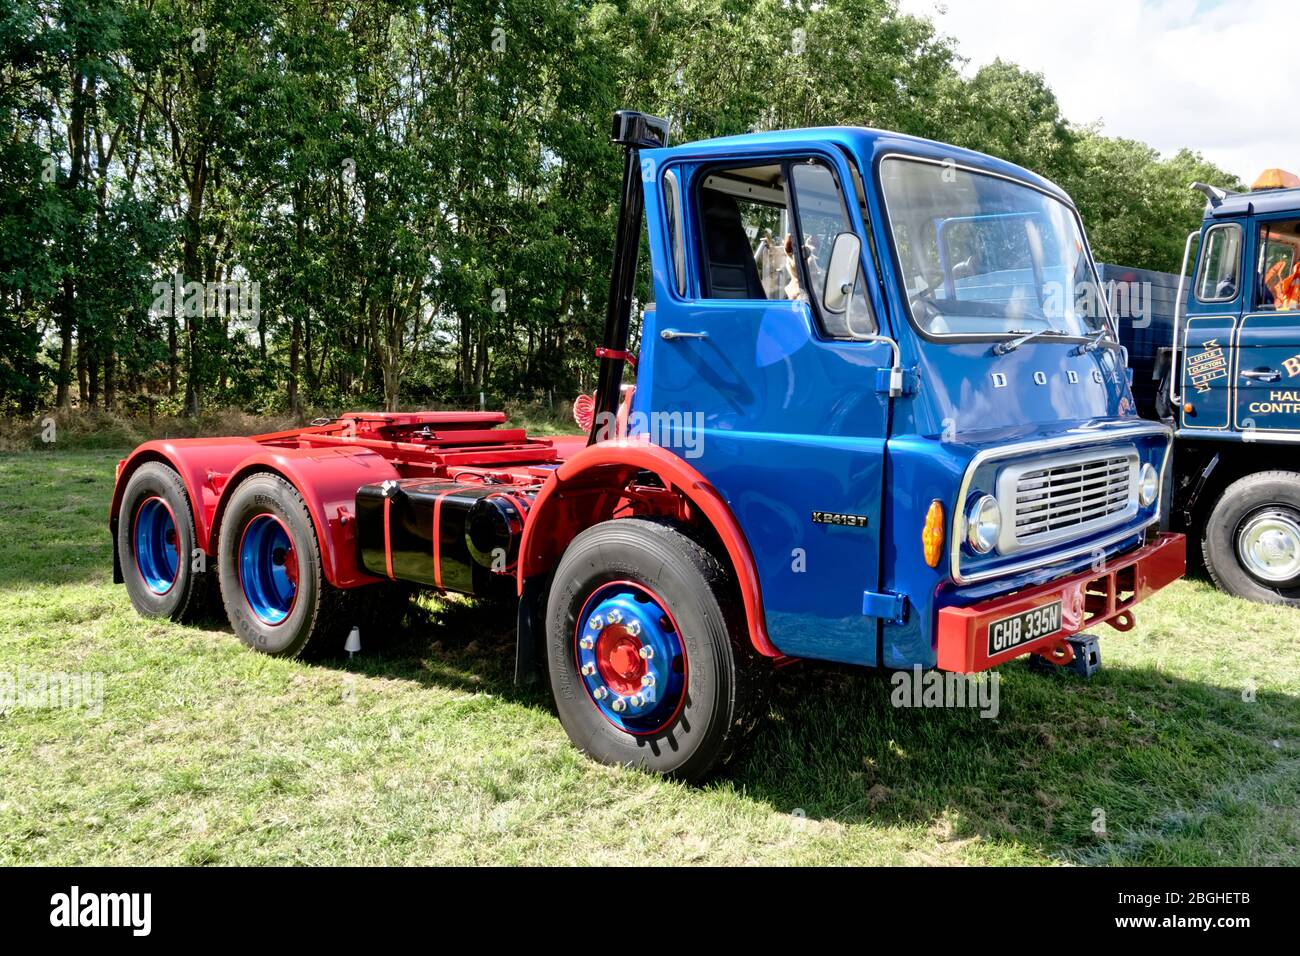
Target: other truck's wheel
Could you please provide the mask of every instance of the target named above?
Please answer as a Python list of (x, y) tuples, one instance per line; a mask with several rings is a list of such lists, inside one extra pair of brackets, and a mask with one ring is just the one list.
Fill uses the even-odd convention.
[(560, 720), (575, 746), (601, 762), (635, 767), (696, 781), (734, 754), (758, 716), (769, 669), (750, 647), (724, 566), (710, 552), (672, 526), (652, 520), (622, 519), (599, 524), (579, 534), (565, 551), (553, 579), (546, 612), (549, 673)]
[(274, 656), (303, 657), (341, 650), (353, 621), (343, 612), (343, 592), (330, 586), (323, 576), (321, 553), (308, 509), (293, 485), (277, 475), (265, 474), (249, 478), (234, 490), (220, 527), (218, 561), (222, 597), (230, 623), (241, 640), (254, 649)]
[(206, 562), (195, 563), (193, 559), (196, 537), (193, 514), (184, 484), (178, 473), (164, 464), (152, 461), (141, 466), (128, 481), (119, 513), (117, 532), (117, 548), (126, 589), (134, 607), (142, 615), (180, 621), (191, 621), (207, 609), (212, 586), (212, 575), (206, 571)]
[(1203, 531), (1202, 546), (1206, 567), (1215, 583), (1223, 590), (1240, 597), (1263, 602), (1300, 606), (1300, 472), (1270, 471), (1249, 475), (1236, 481), (1225, 490), (1212, 509)]

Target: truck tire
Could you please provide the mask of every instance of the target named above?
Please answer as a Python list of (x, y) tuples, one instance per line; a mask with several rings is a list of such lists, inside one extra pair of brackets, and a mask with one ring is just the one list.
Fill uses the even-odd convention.
[(223, 603), (234, 631), (246, 645), (265, 654), (287, 657), (317, 657), (342, 650), (353, 621), (346, 592), (331, 586), (324, 577), (321, 551), (308, 509), (293, 485), (277, 475), (260, 473), (241, 483), (233, 492), (221, 524), (217, 559)]
[(1248, 475), (1229, 485), (1216, 502), (1202, 531), (1202, 548), (1206, 567), (1216, 585), (1230, 594), (1256, 601), (1300, 606), (1300, 473), (1285, 471), (1269, 471)]
[(188, 623), (211, 610), (215, 576), (208, 571), (205, 555), (195, 561), (196, 534), (192, 508), (183, 481), (175, 470), (159, 462), (148, 462), (133, 473), (124, 492), (117, 525), (117, 547), (122, 574), (128, 595), (137, 612), (144, 616)]
[(602, 763), (636, 767), (690, 781), (700, 780), (734, 755), (761, 713), (769, 668), (750, 645), (725, 567), (712, 553), (671, 525), (657, 521), (631, 518), (607, 521), (578, 534), (565, 551), (552, 581), (546, 612), (547, 651), (552, 689), (561, 722), (576, 747)]

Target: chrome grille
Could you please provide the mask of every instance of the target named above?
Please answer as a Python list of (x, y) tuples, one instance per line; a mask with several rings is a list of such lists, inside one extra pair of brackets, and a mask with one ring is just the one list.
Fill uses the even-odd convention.
[(1125, 514), (1135, 489), (1136, 454), (1114, 454), (1104, 458), (1090, 458), (1022, 471), (1015, 482), (1015, 541), (1022, 545), (1031, 544), (1043, 536), (1056, 536), (1056, 532), (1077, 531), (1104, 523), (1113, 516)]

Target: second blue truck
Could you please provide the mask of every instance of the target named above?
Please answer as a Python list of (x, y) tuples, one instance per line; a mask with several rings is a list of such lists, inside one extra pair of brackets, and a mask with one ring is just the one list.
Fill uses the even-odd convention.
[(1196, 541), (1205, 570), (1224, 591), (1252, 600), (1300, 606), (1300, 189), (1263, 187), (1239, 194), (1197, 183), (1206, 200), (1202, 224), (1189, 235), (1180, 276), (1106, 265), (1104, 275), (1132, 300), (1146, 302), (1141, 314), (1121, 320), (1122, 335), (1135, 371), (1135, 391), (1143, 415), (1171, 423), (1176, 429), (1176, 449), (1169, 475), (1169, 523)]

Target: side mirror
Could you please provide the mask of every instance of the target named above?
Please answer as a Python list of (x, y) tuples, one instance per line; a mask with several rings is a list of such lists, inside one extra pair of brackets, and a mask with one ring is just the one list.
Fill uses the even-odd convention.
[(825, 282), (822, 298), (822, 307), (832, 314), (841, 314), (846, 311), (855, 286), (860, 265), (861, 249), (861, 239), (853, 232), (841, 232), (835, 237), (825, 274)]

